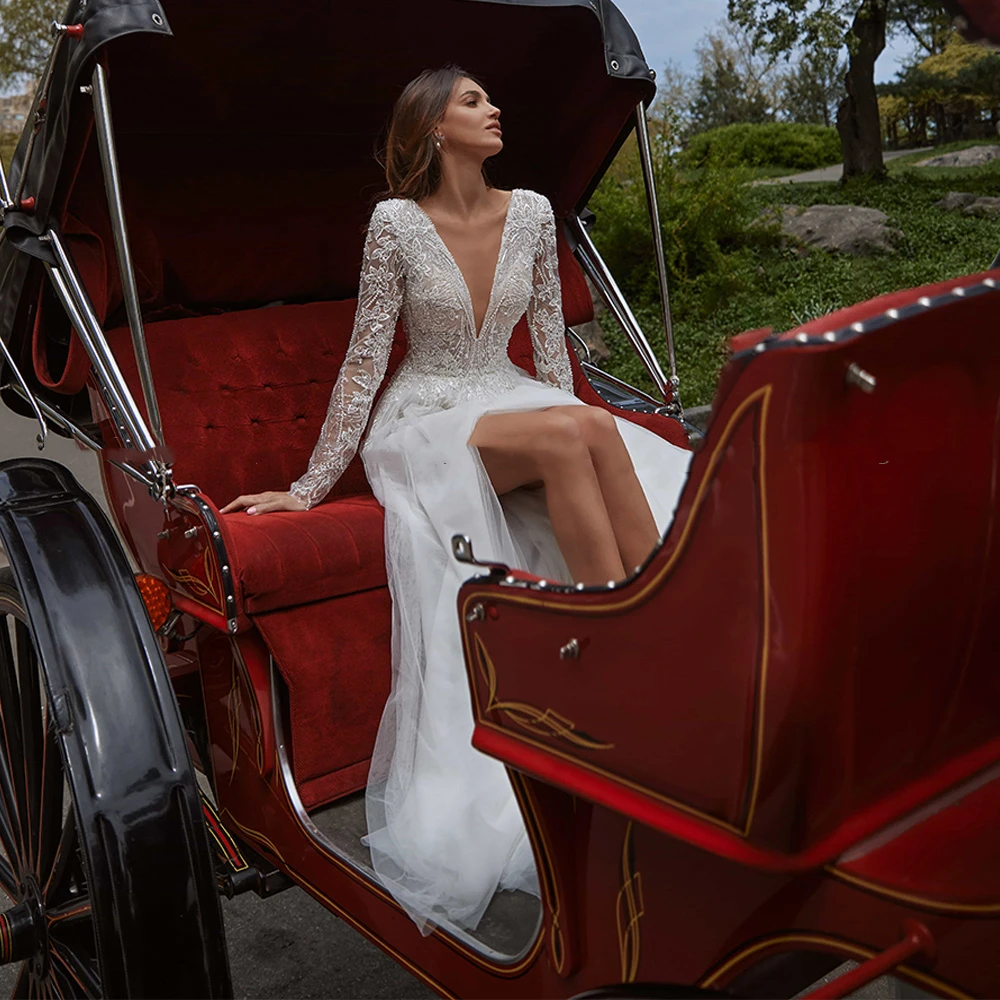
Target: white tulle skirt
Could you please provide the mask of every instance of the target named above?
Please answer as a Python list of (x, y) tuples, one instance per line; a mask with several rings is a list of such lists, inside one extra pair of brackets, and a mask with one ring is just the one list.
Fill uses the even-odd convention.
[[(541, 490), (517, 490), (498, 499), (476, 449), (467, 442), (482, 414), (584, 404), (573, 395), (523, 376), (514, 388), (492, 398), (467, 401), (446, 409), (428, 407), (415, 398), (403, 417), (387, 422), (375, 418), (361, 453), (372, 490), (385, 509), (385, 549), (392, 604), (392, 686), (378, 732), (367, 789), (368, 846), (378, 878), (426, 934), (434, 923), (474, 930), (497, 889), (517, 889), (538, 894), (534, 862), (521, 817), (503, 765), (472, 748), (473, 717), (456, 608), (458, 587), (473, 574), (451, 555), (451, 537), (457, 533), (471, 537), (477, 558), (525, 569), (552, 580), (572, 581), (552, 532)], [(690, 453), (621, 418), (617, 422), (661, 533), (668, 527), (687, 475)]]

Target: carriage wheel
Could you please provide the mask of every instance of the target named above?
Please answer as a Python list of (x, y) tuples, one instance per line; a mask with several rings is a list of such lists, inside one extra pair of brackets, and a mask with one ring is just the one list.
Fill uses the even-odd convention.
[[(195, 996), (232, 996), (216, 887), (200, 812), (186, 800), (197, 802), (197, 792), (173, 781), (167, 786), (150, 783), (137, 815), (134, 799), (124, 812), (89, 784), (80, 726), (67, 721), (66, 705), (51, 700), (52, 671), (40, 655), (25, 606), (8, 568), (0, 568), (0, 911), (0, 965), (9, 965), (14, 997)], [(134, 754), (153, 763), (165, 739), (180, 747), (173, 775), (194, 782), (178, 733), (148, 731), (148, 746), (135, 745)], [(100, 691), (86, 698), (91, 716), (109, 722)]]
[(14, 997), (101, 997), (100, 964), (94, 930), (93, 908), (101, 902), (91, 898), (86, 872), (90, 861), (77, 835), (75, 791), (67, 778), (61, 747), (24, 608), (7, 572), (0, 573), (0, 849), (0, 887), (9, 899), (9, 906), (0, 916), (0, 963), (21, 963), (13, 992)]

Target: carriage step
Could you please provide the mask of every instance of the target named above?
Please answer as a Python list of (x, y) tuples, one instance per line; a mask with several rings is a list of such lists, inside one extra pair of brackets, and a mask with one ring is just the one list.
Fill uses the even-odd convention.
[(217, 858), (216, 879), (220, 894), (230, 899), (249, 891), (254, 891), (262, 898), (273, 896), (295, 885), (290, 878), (267, 861), (249, 846), (237, 841), (222, 822), (212, 802), (201, 792), (201, 800), (206, 826)]

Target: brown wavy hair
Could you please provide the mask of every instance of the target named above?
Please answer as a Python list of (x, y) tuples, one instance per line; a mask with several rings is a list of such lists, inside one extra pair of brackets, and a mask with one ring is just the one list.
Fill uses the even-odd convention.
[[(388, 134), (383, 158), (390, 196), (420, 201), (436, 191), (442, 180), (441, 154), (435, 143), (434, 132), (443, 117), (457, 81), (463, 78), (470, 79), (485, 91), (483, 84), (473, 75), (453, 64), (437, 69), (424, 71), (406, 86), (395, 103), (388, 127)], [(492, 186), (484, 169), (483, 176), (488, 186)]]

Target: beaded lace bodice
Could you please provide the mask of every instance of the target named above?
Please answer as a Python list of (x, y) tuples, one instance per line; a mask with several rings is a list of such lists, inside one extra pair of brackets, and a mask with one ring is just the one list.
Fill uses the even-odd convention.
[(488, 399), (514, 387), (526, 374), (511, 363), (506, 350), (515, 325), (526, 312), (530, 329), (538, 380), (572, 392), (572, 375), (566, 347), (557, 258), (555, 221), (547, 198), (518, 188), (512, 194), (504, 227), (489, 303), (478, 336), (470, 293), (459, 267), (426, 212), (410, 199), (392, 199), (379, 203), (372, 214), (365, 246), (353, 335), (331, 397), (327, 416), (305, 474), (291, 486), (290, 492), (311, 507), (322, 499), (337, 481), (356, 452), (370, 414), (373, 398), (383, 380), (400, 310), (407, 338), (407, 354), (379, 401), (368, 434), (382, 430), (415, 407), (436, 411), (472, 399)]

